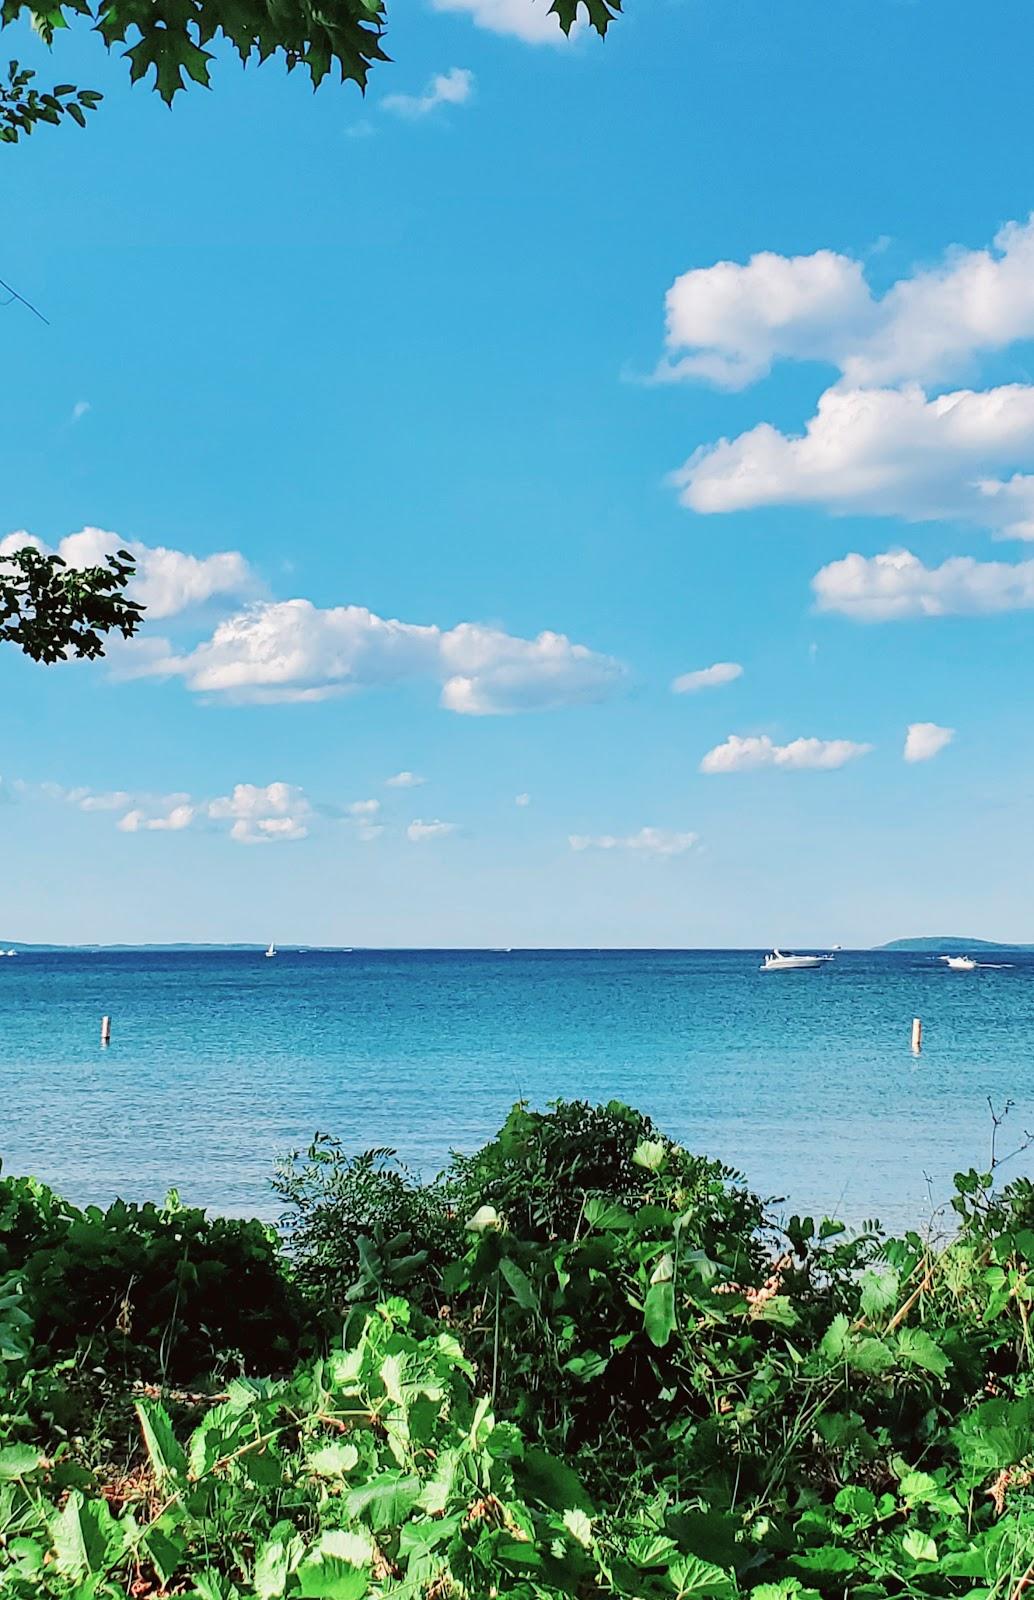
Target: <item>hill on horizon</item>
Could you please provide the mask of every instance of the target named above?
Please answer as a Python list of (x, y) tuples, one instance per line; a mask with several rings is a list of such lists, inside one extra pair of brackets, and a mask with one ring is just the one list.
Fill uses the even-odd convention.
[(988, 950), (1018, 953), (1034, 951), (1034, 945), (1005, 942), (955, 936), (923, 936), (892, 941), (877, 947), (879, 950), (917, 953), (931, 951), (949, 953), (963, 952), (967, 950)]

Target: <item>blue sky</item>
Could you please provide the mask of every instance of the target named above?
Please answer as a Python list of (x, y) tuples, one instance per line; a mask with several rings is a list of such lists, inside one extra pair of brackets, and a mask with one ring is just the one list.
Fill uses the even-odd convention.
[[(1024, 846), (1034, 789), (1027, 676), (1032, 668), (1034, 405), (1034, 135), (1028, 110), (1034, 19), (1007, 0), (989, 21), (971, 6), (634, 0), (607, 38), (547, 39), (535, 0), (395, 0), (388, 50), (367, 94), (218, 61), (213, 92), (191, 91), (170, 113), (89, 36), (61, 39), (54, 75), (102, 89), (107, 97), (86, 131), (47, 129), (3, 153), (3, 276), (47, 313), (49, 328), (15, 305), (2, 311), (8, 399), (0, 445), (0, 536), (28, 534), (50, 546), (90, 528), (137, 545), (149, 615), (139, 643), (103, 664), (41, 668), (3, 649), (4, 937), (32, 940), (239, 939), (402, 945), (856, 944), (927, 931), (1031, 939), (1032, 873)], [(723, 662), (743, 667), (730, 681), (675, 694), (672, 680)], [(9, 31), (10, 49), (49, 71), (38, 45)]]

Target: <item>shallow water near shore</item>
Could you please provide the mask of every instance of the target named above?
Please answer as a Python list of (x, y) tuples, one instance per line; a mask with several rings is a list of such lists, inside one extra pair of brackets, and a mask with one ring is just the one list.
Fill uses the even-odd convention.
[[(753, 1188), (787, 1200), (778, 1210), (836, 1214), (855, 1222), (875, 1215), (892, 1227), (923, 1223), (950, 1192), (953, 1171), (987, 1162), (991, 1129), (987, 1101), (1016, 1103), (998, 1139), (1010, 1151), (1034, 1122), (1034, 955), (1009, 956), (1012, 967), (959, 974), (926, 955), (846, 951), (820, 972), (759, 974), (760, 952), (284, 952), (270, 962), (256, 952), (27, 954), (0, 963), (0, 1154), (5, 1173), (34, 1173), (81, 1203), (160, 1197), (175, 1184), (185, 1201), (225, 1212), (276, 1217), (268, 1179), (276, 1155), (305, 1144), (316, 1129), (336, 1133), (352, 1150), (388, 1145), (426, 1175), (440, 1168), (452, 1148), (471, 1150), (493, 1133), (517, 1097), (543, 1106), (552, 1098), (622, 1099), (642, 1109), (691, 1149), (718, 1156), (745, 1173)], [(909, 1049), (912, 1016), (924, 1019), (924, 1051), (917, 1060)], [(112, 1016), (112, 1045), (98, 1042), (101, 1014)], [(1011, 1163), (1008, 1173), (1034, 1172), (1034, 1152)]]

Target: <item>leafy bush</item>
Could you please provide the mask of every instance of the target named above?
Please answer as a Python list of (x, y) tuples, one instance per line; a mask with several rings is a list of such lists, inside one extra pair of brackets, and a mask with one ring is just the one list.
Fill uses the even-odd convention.
[[(627, 1107), (559, 1106), (544, 1114), (517, 1108), (495, 1142), (421, 1186), (381, 1154), (353, 1161), (327, 1140), (325, 1160), (296, 1164), (291, 1256), (261, 1258), (280, 1283), (272, 1304), (293, 1307), (295, 1271), (304, 1283), (306, 1311), (326, 1330), (334, 1304), (345, 1308), (335, 1338), (285, 1378), (234, 1378), (220, 1395), (132, 1390), (117, 1329), (92, 1342), (141, 1431), (102, 1453), (88, 1436), (72, 1438), (17, 1397), (55, 1379), (61, 1349), (82, 1347), (54, 1312), (55, 1283), (38, 1263), (55, 1241), (72, 1301), (97, 1311), (93, 1256), (71, 1250), (67, 1218), (111, 1224), (123, 1273), (135, 1247), (147, 1262), (164, 1232), (127, 1224), (155, 1208), (79, 1214), (33, 1184), (4, 1185), (3, 1264), (32, 1282), (0, 1281), (0, 1350), (10, 1401), (0, 1408), (0, 1595), (6, 1600), (109, 1600), (116, 1595), (189, 1595), (201, 1600), (347, 1600), (380, 1595), (422, 1600), (623, 1596), (632, 1600), (1023, 1600), (1034, 1577), (1033, 1187), (1023, 1179), (998, 1193), (991, 1172), (957, 1175), (954, 1234), (936, 1246), (915, 1232), (887, 1239), (874, 1224), (851, 1238), (840, 1223), (793, 1217), (782, 1232), (726, 1168), (688, 1155)], [(240, 1304), (235, 1337), (254, 1350), (269, 1336), (269, 1305)], [(162, 1366), (163, 1323), (155, 1318), (131, 1349), (136, 1368)], [(236, 1252), (254, 1224), (201, 1228), (205, 1249)], [(50, 1329), (50, 1344), (33, 1343), (33, 1316)], [(393, 1276), (407, 1279), (410, 1301), (391, 1294)], [(196, 1332), (227, 1365), (208, 1324)], [(172, 1228), (186, 1212), (158, 1212)]]
[(432, 1314), (437, 1310), (435, 1291), (443, 1267), (462, 1246), (464, 1232), (442, 1182), (424, 1185), (397, 1160), (395, 1152), (384, 1147), (349, 1157), (338, 1138), (318, 1133), (305, 1154), (295, 1152), (277, 1164), (272, 1185), (285, 1209), (280, 1226), (294, 1265), (295, 1275), (317, 1313), (338, 1319), (355, 1300), (377, 1300), (396, 1290), (408, 1292)]
[(279, 1240), (259, 1222), (209, 1217), (202, 1210), (183, 1208), (174, 1199), (163, 1208), (117, 1202), (104, 1211), (94, 1206), (81, 1211), (33, 1179), (0, 1178), (0, 1280), (16, 1273), (42, 1361), (76, 1356), (80, 1364), (122, 1377), (188, 1384), (229, 1359), (243, 1371), (289, 1369), (296, 1359), (300, 1325), (296, 1292), (283, 1270)]

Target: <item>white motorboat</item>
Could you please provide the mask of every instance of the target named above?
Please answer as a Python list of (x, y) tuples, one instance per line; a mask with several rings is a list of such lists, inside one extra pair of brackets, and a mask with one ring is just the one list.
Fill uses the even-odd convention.
[(968, 956), (942, 956), (938, 959), (945, 963), (950, 970), (967, 972), (976, 970), (978, 964), (974, 959)]
[(765, 957), (759, 971), (812, 970), (823, 966), (834, 960), (833, 954), (813, 955), (785, 954), (775, 947), (770, 954)]
[(275, 957), (277, 954), (275, 943), (271, 943), (265, 953), (265, 957), (268, 959)]

